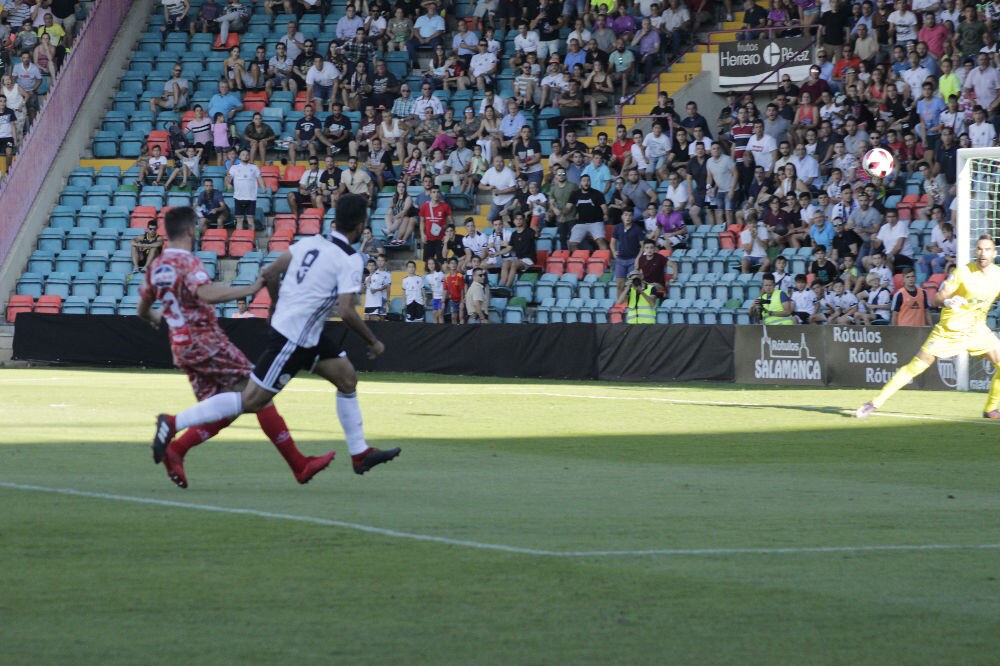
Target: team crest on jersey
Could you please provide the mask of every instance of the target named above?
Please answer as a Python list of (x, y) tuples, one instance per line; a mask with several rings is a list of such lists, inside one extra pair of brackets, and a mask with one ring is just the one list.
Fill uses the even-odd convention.
[(170, 265), (161, 263), (154, 271), (150, 279), (151, 283), (158, 287), (169, 287), (175, 283), (177, 275), (175, 269)]

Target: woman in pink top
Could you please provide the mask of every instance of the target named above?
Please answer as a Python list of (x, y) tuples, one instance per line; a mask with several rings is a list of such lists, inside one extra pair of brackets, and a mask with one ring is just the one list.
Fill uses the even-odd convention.
[(211, 126), (213, 141), (213, 145), (216, 152), (218, 164), (222, 165), (227, 151), (230, 146), (229, 133), (229, 127), (225, 120), (224, 114), (220, 112), (215, 115), (214, 120)]
[(798, 143), (804, 143), (805, 139), (805, 132), (810, 128), (815, 128), (818, 124), (818, 111), (816, 106), (812, 102), (811, 96), (809, 92), (803, 92), (800, 97), (800, 101), (793, 120), (793, 128), (796, 134)]

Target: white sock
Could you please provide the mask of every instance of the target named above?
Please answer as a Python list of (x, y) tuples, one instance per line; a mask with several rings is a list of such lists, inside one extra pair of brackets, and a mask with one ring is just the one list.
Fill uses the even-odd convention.
[(215, 395), (177, 414), (175, 418), (175, 427), (178, 432), (189, 427), (211, 423), (227, 418), (234, 418), (242, 413), (242, 397), (240, 392), (228, 392)]
[(351, 394), (347, 394), (337, 391), (337, 414), (345, 434), (345, 438), (349, 452), (352, 456), (364, 452), (369, 448), (365, 440), (361, 412), (356, 392)]

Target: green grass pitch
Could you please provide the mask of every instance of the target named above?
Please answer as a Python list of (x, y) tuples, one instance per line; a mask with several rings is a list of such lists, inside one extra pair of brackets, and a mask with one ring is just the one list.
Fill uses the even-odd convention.
[(633, 385), (380, 375), (362, 376), (359, 390), (370, 442), (404, 449), (399, 459), (360, 478), (351, 472), (330, 388), (309, 376), (296, 379), (276, 400), (301, 448), (309, 454), (337, 448), (335, 463), (308, 485), (299, 487), (252, 417), (245, 416), (217, 438), (191, 451), (185, 463), (191, 489), (174, 488), (148, 451), (155, 413), (193, 403), (185, 378), (178, 372), (43, 369), (0, 370), (0, 664), (893, 664), (998, 663), (1000, 650), (1000, 426), (980, 419), (983, 395), (904, 392), (868, 422), (845, 417), (870, 394), (866, 391), (757, 389), (726, 385)]

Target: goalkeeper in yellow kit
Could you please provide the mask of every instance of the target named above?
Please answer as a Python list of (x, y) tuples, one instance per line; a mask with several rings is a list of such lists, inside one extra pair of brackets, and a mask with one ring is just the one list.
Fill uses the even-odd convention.
[[(993, 264), (998, 252), (996, 246), (989, 236), (983, 235), (978, 240), (975, 250), (975, 260), (966, 265), (958, 267), (944, 283), (935, 297), (936, 304), (943, 307), (940, 319), (915, 357), (898, 371), (873, 400), (865, 403), (853, 414), (858, 418), (865, 418), (880, 408), (889, 398), (928, 368), (938, 358), (949, 358), (966, 351), (973, 356), (985, 356), (996, 366), (1000, 365), (1000, 341), (986, 323), (987, 314), (1000, 292), (1000, 266)], [(1000, 370), (993, 375), (984, 412), (984, 418), (1000, 419)]]

